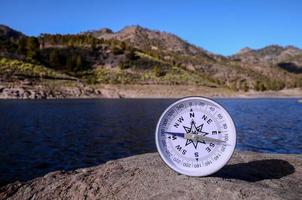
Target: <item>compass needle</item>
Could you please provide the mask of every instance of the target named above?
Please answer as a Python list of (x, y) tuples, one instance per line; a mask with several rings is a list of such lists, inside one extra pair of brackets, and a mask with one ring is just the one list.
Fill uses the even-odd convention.
[(205, 141), (203, 140), (214, 142), (225, 142), (227, 141), (218, 139), (205, 136), (193, 134), (185, 134), (184, 138), (198, 141)]
[(184, 137), (186, 135), (184, 133), (170, 132), (164, 132), (167, 134), (181, 137)]
[(181, 174), (192, 176), (206, 176), (216, 172), (224, 166), (232, 156), (236, 143), (236, 130), (232, 119), (226, 110), (220, 105), (214, 101), (203, 97), (188, 97), (179, 100), (170, 105), (163, 113), (160, 118), (157, 125), (155, 134), (156, 136), (156, 146), (159, 153), (164, 162), (172, 169)]

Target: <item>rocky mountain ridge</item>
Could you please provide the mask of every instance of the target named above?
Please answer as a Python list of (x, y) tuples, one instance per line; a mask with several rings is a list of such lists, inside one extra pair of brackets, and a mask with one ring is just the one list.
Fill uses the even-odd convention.
[(295, 61), (301, 65), (301, 59), (297, 59), (298, 57), (302, 57), (302, 49), (292, 46), (291, 45), (283, 47), (278, 45), (272, 45), (259, 49), (243, 48), (236, 54), (230, 57), (242, 59), (243, 62), (257, 62), (265, 64), (276, 64), (281, 62), (292, 61), (290, 60)]
[(231, 89), (237, 91), (255, 90), (260, 91), (302, 87), (302, 50), (293, 46), (282, 47), (277, 45), (273, 45), (256, 50), (248, 48), (243, 49), (238, 53), (228, 57), (215, 54), (193, 45), (170, 33), (153, 30), (139, 26), (128, 26), (119, 31), (115, 32), (107, 28), (94, 31), (83, 32), (75, 35), (68, 34), (64, 35), (58, 34), (42, 34), (37, 37), (29, 37), (6, 26), (0, 26), (0, 57), (2, 58), (1, 67), (5, 69), (0, 75), (6, 77), (13, 75), (18, 77), (23, 76), (23, 69), (18, 66), (18, 74), (12, 67), (17, 60), (27, 66), (35, 64), (50, 69), (73, 78), (86, 84), (137, 84), (144, 85), (148, 84), (167, 85), (179, 84)]
[(113, 32), (112, 30), (105, 28), (101, 29), (98, 31), (87, 32), (90, 34), (99, 39), (103, 39), (107, 40), (110, 39), (114, 39), (130, 43), (136, 47), (140, 49), (147, 50), (159, 50), (159, 49), (163, 51), (181, 53), (185, 54), (196, 55), (201, 52), (208, 53), (204, 50), (193, 45), (183, 40), (177, 36), (171, 33), (164, 32), (148, 29), (137, 25), (135, 26), (128, 26), (117, 32)]

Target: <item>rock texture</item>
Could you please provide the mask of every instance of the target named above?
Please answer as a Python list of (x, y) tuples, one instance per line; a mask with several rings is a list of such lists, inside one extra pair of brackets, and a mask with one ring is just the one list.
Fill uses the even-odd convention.
[(16, 84), (10, 85), (6, 84), (0, 85), (0, 99), (52, 99), (75, 98), (93, 98), (112, 97), (108, 95), (102, 95), (101, 91), (85, 85), (81, 84), (74, 86), (63, 86), (51, 87), (43, 85), (35, 84)]
[(190, 86), (189, 88), (185, 85), (98, 85), (94, 86), (82, 85), (49, 87), (44, 85), (34, 84), (29, 85), (21, 84), (9, 85), (0, 83), (0, 99), (44, 99), (89, 98), (181, 98), (185, 96), (195, 96), (197, 95), (209, 97), (234, 97), (245, 98), (274, 97), (279, 98), (283, 97), (287, 98), (289, 97), (302, 98), (302, 89), (297, 88), (293, 89), (285, 89), (278, 91), (271, 91), (259, 92), (255, 91), (243, 92), (237, 92), (220, 88), (211, 88), (199, 86)]
[(90, 168), (80, 169), (68, 172), (60, 171), (53, 172), (41, 177), (25, 183), (18, 182), (5, 186), (0, 189), (0, 199), (16, 199), (20, 200), (25, 199), (218, 199), (302, 199), (302, 155), (263, 154), (248, 152), (236, 152), (232, 158), (229, 164), (217, 173), (209, 177), (189, 177), (177, 174), (166, 166), (157, 153), (153, 153), (145, 154), (108, 162), (102, 165)]

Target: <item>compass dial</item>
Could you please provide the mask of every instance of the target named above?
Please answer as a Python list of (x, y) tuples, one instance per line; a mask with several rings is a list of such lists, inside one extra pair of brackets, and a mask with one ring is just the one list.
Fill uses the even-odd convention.
[(224, 166), (232, 156), (236, 143), (236, 130), (232, 119), (226, 110), (220, 105), (214, 101), (203, 97), (188, 97), (179, 100), (168, 107), (161, 116), (156, 127), (156, 146), (161, 157), (168, 166), (179, 173), (191, 176), (206, 176), (216, 172)]

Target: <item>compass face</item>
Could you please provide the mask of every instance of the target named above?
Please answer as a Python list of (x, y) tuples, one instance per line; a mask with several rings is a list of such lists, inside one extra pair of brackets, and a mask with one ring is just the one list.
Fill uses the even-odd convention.
[(206, 176), (216, 172), (224, 166), (232, 156), (236, 143), (236, 130), (232, 119), (226, 110), (220, 105), (214, 101), (203, 97), (189, 97), (179, 100), (168, 107), (161, 116), (156, 127), (156, 146), (161, 157), (168, 166), (179, 173), (191, 176)]

